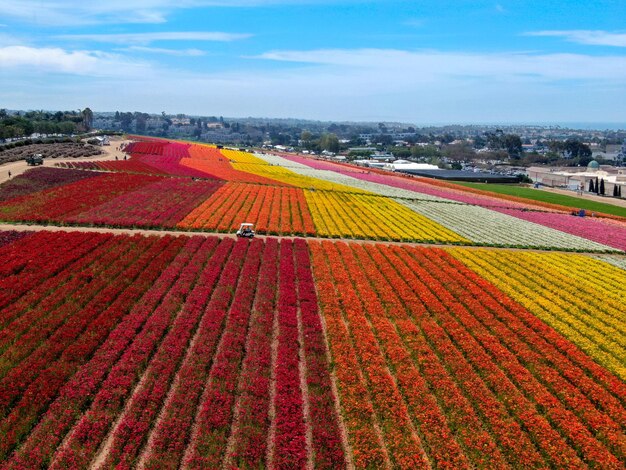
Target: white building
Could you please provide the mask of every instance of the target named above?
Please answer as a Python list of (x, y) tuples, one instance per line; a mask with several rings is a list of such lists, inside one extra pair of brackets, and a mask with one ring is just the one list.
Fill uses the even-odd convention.
[(620, 185), (622, 193), (626, 196), (626, 168), (620, 168), (608, 166), (601, 166), (594, 159), (586, 168), (566, 167), (561, 168), (539, 167), (530, 167), (528, 170), (528, 175), (534, 182), (542, 184), (546, 186), (564, 188), (576, 191), (582, 186), (585, 192), (589, 190), (591, 180), (595, 183), (603, 180), (605, 188), (605, 195), (609, 196), (613, 195), (614, 187)]

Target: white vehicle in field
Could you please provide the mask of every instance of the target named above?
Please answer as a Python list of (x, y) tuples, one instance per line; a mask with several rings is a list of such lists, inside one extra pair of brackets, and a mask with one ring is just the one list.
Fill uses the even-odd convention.
[(236, 233), (237, 237), (253, 238), (255, 235), (255, 233), (253, 229), (254, 225), (251, 223), (242, 223), (239, 229)]

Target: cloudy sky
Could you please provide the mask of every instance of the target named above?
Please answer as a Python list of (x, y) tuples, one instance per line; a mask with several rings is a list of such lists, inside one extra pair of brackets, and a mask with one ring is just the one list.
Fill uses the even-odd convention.
[(604, 122), (626, 123), (626, 2), (622, 0), (558, 0), (546, 1), (506, 0), (403, 0), (114, 0), (100, 1), (68, 0), (8, 0), (0, 2), (0, 107), (12, 109), (74, 109), (88, 106), (97, 111), (140, 111), (232, 116), (293, 117), (332, 120), (397, 120), (417, 123)]

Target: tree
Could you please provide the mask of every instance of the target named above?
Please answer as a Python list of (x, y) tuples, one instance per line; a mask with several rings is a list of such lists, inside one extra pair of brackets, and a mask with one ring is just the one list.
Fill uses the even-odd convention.
[(522, 143), (521, 139), (519, 135), (513, 134), (505, 134), (503, 137), (503, 146), (510, 156), (514, 158), (520, 158), (522, 151)]
[(561, 149), (567, 153), (570, 159), (571, 158), (579, 159), (583, 158), (590, 159), (592, 155), (592, 152), (589, 146), (577, 140), (573, 139), (568, 139), (563, 143), (561, 143)]
[(136, 132), (140, 133), (144, 133), (146, 130), (147, 121), (146, 117), (142, 114), (139, 114), (136, 119)]
[(393, 144), (393, 138), (391, 135), (387, 134), (382, 134), (376, 139), (383, 145), (389, 145)]
[(337, 135), (330, 133), (332, 134), (323, 134), (320, 139), (320, 143), (319, 144), (321, 149), (331, 152), (336, 153), (339, 151), (339, 141)]
[(440, 157), (441, 155), (437, 147), (433, 145), (428, 145), (424, 146), (415, 146), (411, 148), (411, 153), (414, 158), (427, 158)]
[(476, 155), (474, 150), (468, 143), (464, 142), (462, 143), (446, 145), (443, 150), (443, 154), (447, 157), (454, 160), (460, 160), (464, 161), (472, 159)]
[(473, 146), (475, 149), (479, 149), (484, 148), (487, 143), (486, 139), (479, 135), (478, 135), (474, 137), (473, 142)]
[(305, 130), (301, 132), (300, 139), (302, 143), (305, 148), (309, 148), (311, 142), (312, 136), (311, 132)]
[(605, 195), (605, 186), (604, 179), (601, 179), (600, 182), (599, 194), (601, 195)]

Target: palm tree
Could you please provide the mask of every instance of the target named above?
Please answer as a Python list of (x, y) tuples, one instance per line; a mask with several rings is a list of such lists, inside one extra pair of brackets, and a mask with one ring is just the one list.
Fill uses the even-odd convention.
[(93, 114), (92, 110), (88, 107), (82, 111), (82, 122), (84, 127), (86, 131), (90, 130), (93, 124)]

